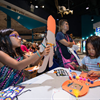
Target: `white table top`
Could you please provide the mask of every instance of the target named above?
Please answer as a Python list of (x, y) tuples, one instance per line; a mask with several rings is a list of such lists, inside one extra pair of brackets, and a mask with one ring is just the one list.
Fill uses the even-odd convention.
[[(63, 90), (61, 86), (62, 86), (63, 83), (67, 80), (68, 80), (68, 76), (56, 76), (56, 75), (53, 70), (50, 71), (44, 74), (38, 76), (34, 78), (27, 81), (21, 83), (20, 85), (25, 86), (25, 87), (22, 92), (27, 90), (29, 89), (32, 91), (28, 91), (24, 93), (19, 96), (18, 95), (18, 100), (76, 100), (75, 96), (72, 95)], [(79, 99), (77, 100), (100, 100), (100, 86), (97, 87), (91, 88), (90, 88), (88, 92), (85, 96), (77, 98)], [(66, 70), (65, 68), (59, 67), (55, 69), (62, 69)], [(74, 72), (77, 72), (78, 75), (81, 73), (77, 71)]]

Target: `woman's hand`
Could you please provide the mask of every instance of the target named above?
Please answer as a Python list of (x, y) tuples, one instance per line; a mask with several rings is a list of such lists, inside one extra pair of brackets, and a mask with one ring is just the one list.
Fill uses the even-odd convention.
[(72, 42), (68, 42), (69, 44), (69, 46), (71, 49), (74, 44), (73, 42)]
[(50, 50), (50, 45), (47, 45), (43, 53), (44, 56), (45, 54), (45, 56), (49, 54)]
[(96, 71), (90, 70), (92, 71), (89, 71), (87, 75), (90, 76), (99, 76), (100, 78), (100, 71)]
[(77, 66), (75, 63), (76, 62), (72, 62), (70, 63), (76, 70)]

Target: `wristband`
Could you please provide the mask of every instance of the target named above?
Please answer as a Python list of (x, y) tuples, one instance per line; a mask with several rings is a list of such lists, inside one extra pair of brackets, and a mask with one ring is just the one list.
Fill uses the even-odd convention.
[(42, 43), (41, 43), (44, 48), (46, 48), (46, 46)]
[(38, 52), (37, 50), (37, 54), (40, 58), (41, 57), (39, 53)]

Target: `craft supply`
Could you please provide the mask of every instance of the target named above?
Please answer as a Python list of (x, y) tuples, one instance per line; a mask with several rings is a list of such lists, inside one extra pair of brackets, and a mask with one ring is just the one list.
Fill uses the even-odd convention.
[(80, 80), (82, 80), (82, 77), (80, 77)]
[(72, 80), (72, 76), (70, 72), (72, 72), (70, 70), (72, 69), (69, 68), (67, 69), (66, 69), (69, 76), (69, 79)]
[(50, 43), (46, 43), (50, 45), (50, 46), (54, 46), (54, 44)]
[(92, 81), (91, 81), (90, 80), (91, 84), (95, 83)]
[(74, 74), (73, 76), (74, 80), (76, 77)]
[(38, 71), (38, 73), (40, 73), (44, 71), (45, 71), (46, 68), (49, 61), (49, 65), (47, 66), (52, 67), (53, 63), (53, 54), (54, 50), (53, 52), (53, 46), (56, 46), (55, 34), (56, 30), (56, 22), (54, 18), (50, 15), (47, 20), (47, 33), (46, 40), (44, 40), (40, 46), (40, 51), (42, 51), (42, 48), (45, 49), (44, 46), (46, 46), (46, 44), (48, 44), (52, 47), (50, 47), (50, 51), (48, 55), (44, 57), (43, 63), (42, 64)]
[(24, 88), (24, 86), (18, 86), (20, 85), (16, 86), (11, 86), (1, 91), (0, 92), (0, 100), (13, 100)]
[(86, 81), (90, 82), (90, 79), (89, 79)]
[(86, 81), (86, 78), (83, 78), (83, 81)]
[(62, 69), (56, 69), (58, 70), (54, 70), (54, 73), (58, 76), (68, 76), (68, 74), (66, 70)]
[(76, 79), (79, 79), (79, 76), (76, 76)]
[[(87, 75), (85, 72), (85, 76), (83, 71), (80, 75), (80, 77), (74, 72), (70, 73), (72, 74), (72, 80), (68, 79), (70, 80), (65, 81), (62, 85), (62, 89), (63, 89), (73, 95), (76, 96), (76, 98), (79, 99), (77, 97), (81, 97), (82, 96), (86, 95), (88, 93), (89, 89), (89, 87), (95, 87), (100, 86), (100, 81), (98, 80), (99, 81), (94, 81), (88, 78), (87, 79)], [(75, 89), (77, 90), (74, 90)]]
[(76, 96), (76, 100), (78, 100), (79, 92), (79, 90), (75, 89), (73, 89), (74, 95)]

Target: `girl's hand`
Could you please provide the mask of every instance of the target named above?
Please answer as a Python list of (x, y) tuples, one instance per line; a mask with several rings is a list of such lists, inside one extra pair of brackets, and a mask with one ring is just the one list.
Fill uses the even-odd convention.
[(87, 75), (90, 76), (100, 76), (100, 71), (96, 71), (90, 70), (92, 71), (89, 71)]
[(45, 55), (45, 56), (49, 54), (50, 50), (50, 45), (47, 45), (44, 51), (43, 55)]

